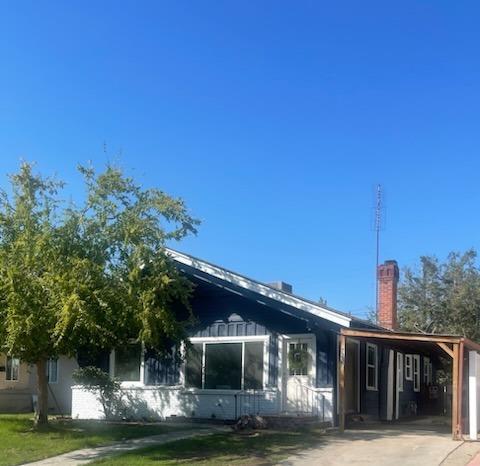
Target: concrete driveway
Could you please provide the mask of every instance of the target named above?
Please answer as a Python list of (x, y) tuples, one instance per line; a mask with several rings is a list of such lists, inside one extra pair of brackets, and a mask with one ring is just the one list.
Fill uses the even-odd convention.
[[(322, 439), (317, 448), (307, 450), (280, 463), (285, 466), (332, 465), (407, 466), (436, 466), (441, 465), (458, 466), (467, 464), (473, 453), (467, 456), (456, 454), (461, 453), (462, 442), (452, 441), (450, 430), (443, 427), (433, 426), (426, 427), (415, 425), (393, 425), (379, 424), (348, 430), (343, 434), (331, 434)], [(477, 452), (480, 446), (474, 446)]]

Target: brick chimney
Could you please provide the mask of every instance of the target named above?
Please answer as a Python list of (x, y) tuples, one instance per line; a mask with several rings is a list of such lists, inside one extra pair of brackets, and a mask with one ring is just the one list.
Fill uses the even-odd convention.
[(397, 327), (397, 286), (399, 278), (399, 271), (397, 263), (395, 260), (388, 260), (383, 264), (379, 265), (377, 270), (378, 290), (377, 317), (377, 324), (388, 329), (395, 330)]

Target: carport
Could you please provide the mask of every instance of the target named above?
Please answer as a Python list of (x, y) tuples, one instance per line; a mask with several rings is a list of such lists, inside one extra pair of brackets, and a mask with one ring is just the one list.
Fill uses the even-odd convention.
[[(452, 436), (454, 440), (461, 440), (463, 434), (469, 431), (470, 439), (477, 440), (477, 435), (480, 416), (480, 345), (466, 338), (451, 335), (419, 334), (393, 331), (369, 330), (343, 328), (339, 336), (338, 403), (339, 427), (340, 433), (345, 430), (347, 386), (346, 381), (352, 380), (348, 373), (347, 357), (347, 345), (349, 341), (364, 342), (364, 344), (379, 345), (383, 348), (387, 347), (392, 355), (401, 352), (419, 353), (431, 355), (432, 360), (441, 356), (447, 360), (451, 360), (451, 422)], [(388, 382), (398, 376), (398, 359), (391, 356), (387, 362)], [(392, 405), (395, 396), (393, 389), (386, 395)], [(389, 390), (390, 385), (378, 387), (378, 391)], [(401, 375), (403, 379), (403, 356), (401, 362)], [(391, 382), (392, 387), (397, 386), (397, 382)], [(356, 372), (361, 370), (360, 363)], [(420, 368), (416, 368), (420, 375)]]

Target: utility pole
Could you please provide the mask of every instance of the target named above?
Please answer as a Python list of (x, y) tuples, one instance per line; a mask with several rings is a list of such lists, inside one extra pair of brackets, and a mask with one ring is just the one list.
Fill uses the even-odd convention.
[(375, 217), (375, 223), (376, 245), (376, 261), (375, 274), (376, 292), (376, 296), (375, 307), (377, 319), (378, 321), (378, 310), (379, 299), (378, 292), (379, 294), (378, 277), (378, 272), (380, 249), (380, 233), (382, 221), (382, 207), (383, 209), (382, 200), (382, 187), (379, 183), (376, 188), (376, 194)]

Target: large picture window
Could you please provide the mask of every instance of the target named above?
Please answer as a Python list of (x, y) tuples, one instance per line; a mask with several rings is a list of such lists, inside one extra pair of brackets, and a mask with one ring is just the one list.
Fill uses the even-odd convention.
[(193, 343), (186, 352), (185, 377), (185, 386), (193, 388), (228, 390), (255, 389), (263, 389), (264, 383), (264, 340), (260, 341), (225, 341)]
[(376, 345), (367, 342), (366, 347), (366, 386), (367, 390), (378, 390), (378, 350)]
[(7, 356), (6, 365), (6, 380), (9, 381), (18, 381), (19, 377), (19, 374), (20, 362), (19, 358), (12, 356)]

